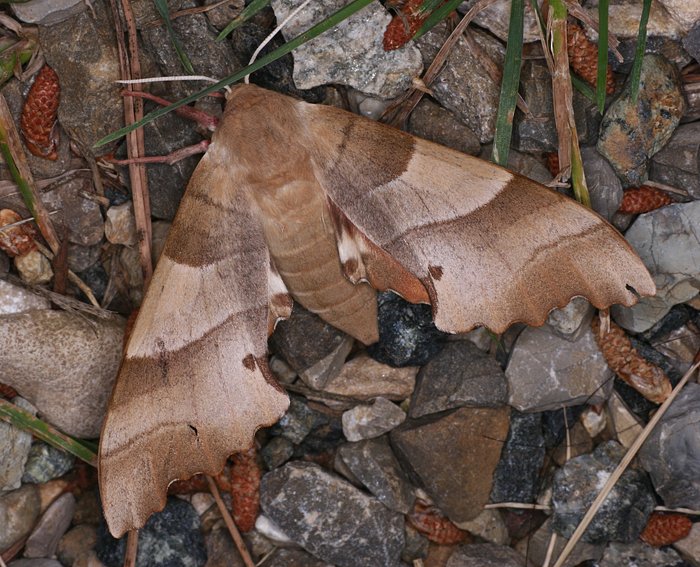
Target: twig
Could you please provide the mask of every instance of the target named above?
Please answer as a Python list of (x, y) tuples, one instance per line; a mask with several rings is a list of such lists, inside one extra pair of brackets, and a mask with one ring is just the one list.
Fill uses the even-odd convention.
[[(93, 293), (92, 289), (79, 278), (70, 268), (68, 271), (68, 279), (82, 291), (88, 299), (92, 305), (99, 309), (100, 305)], [(53, 260), (54, 254), (39, 242), (35, 240), (35, 242), (40, 252), (50, 260)]]
[(211, 492), (221, 513), (225, 523), (243, 560), (246, 567), (256, 567), (236, 526), (232, 518), (221, 497), (218, 487), (211, 476), (205, 475)]
[(123, 567), (135, 567), (138, 548), (138, 539), (139, 529), (133, 529), (128, 531), (127, 538)]
[(700, 360), (697, 360), (685, 374), (669, 396), (660, 407), (629, 449), (617, 467), (610, 476), (591, 506), (584, 516), (559, 556), (554, 567), (562, 567), (607, 497), (614, 486), (637, 454), (639, 450), (680, 392), (700, 365)]

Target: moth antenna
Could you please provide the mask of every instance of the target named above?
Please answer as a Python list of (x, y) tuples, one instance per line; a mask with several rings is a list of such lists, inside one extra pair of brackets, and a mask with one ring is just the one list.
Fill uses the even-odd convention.
[[(302, 10), (309, 4), (311, 0), (306, 0), (292, 11), (259, 45), (254, 52), (250, 60), (248, 65), (253, 64), (260, 52), (275, 36), (280, 30)], [(244, 78), (244, 83), (249, 85), (249, 79), (250, 75), (246, 75)]]

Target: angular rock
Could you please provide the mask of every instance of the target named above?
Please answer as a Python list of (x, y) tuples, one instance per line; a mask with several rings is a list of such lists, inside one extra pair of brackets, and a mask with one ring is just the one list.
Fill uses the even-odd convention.
[(683, 539), (673, 544), (674, 547), (684, 559), (694, 567), (700, 566), (700, 523), (694, 523), (688, 535)]
[(684, 31), (688, 31), (693, 25), (700, 21), (700, 5), (693, 2), (689, 2), (682, 0), (658, 0), (672, 17), (682, 28)]
[[(471, 29), (465, 37), (460, 38), (451, 50), (443, 69), (430, 87), (435, 99), (444, 107), (452, 112), (477, 135), (481, 143), (488, 143), (493, 139), (495, 120), (500, 92), (500, 81), (496, 81), (484, 67), (483, 57), (489, 57), (497, 67), (503, 66), (504, 48), (499, 42), (487, 34)], [(442, 46), (448, 34), (444, 25), (439, 25), (416, 41), (423, 56), (424, 64), (430, 64)]]
[(491, 497), (491, 502), (520, 502), (525, 503), (534, 502), (540, 489), (540, 472), (544, 459), (545, 447), (542, 429), (542, 415), (537, 413), (525, 414), (512, 410), (510, 418), (510, 427), (507, 439), (502, 451), (500, 460), (494, 473)]
[[(598, 446), (592, 454), (580, 456), (570, 460), (560, 469), (555, 472), (553, 486), (552, 502), (553, 506), (552, 529), (565, 537), (570, 537), (608, 478), (624, 455), (624, 449), (615, 441), (609, 441)], [(584, 541), (595, 544), (612, 540), (630, 542), (639, 537), (655, 505), (653, 494), (646, 474), (640, 469), (628, 468), (622, 475), (595, 516), (582, 537)]]
[[(609, 32), (620, 38), (636, 38), (639, 32), (639, 24), (642, 13), (642, 4), (623, 2), (625, 1), (609, 5)], [(647, 28), (647, 33), (649, 37), (660, 36), (675, 38), (681, 37), (681, 27), (659, 3), (652, 3)], [(598, 16), (598, 7), (586, 9), (592, 19)]]
[(460, 340), (451, 342), (419, 371), (415, 388), (411, 401), (409, 413), (411, 418), (416, 418), (429, 414), (465, 406), (480, 407), (498, 407), (506, 404), (508, 396), (507, 384), (504, 372), (494, 358), (478, 349), (472, 342)]
[[(649, 177), (655, 181), (681, 188), (686, 191), (692, 199), (700, 199), (700, 121), (687, 124), (682, 124), (676, 129), (668, 142), (652, 159)], [(700, 36), (700, 24), (698, 28)]]
[(331, 564), (319, 559), (300, 549), (291, 549), (279, 548), (266, 558), (263, 562), (258, 565), (261, 567), (333, 567)]
[(400, 401), (409, 398), (414, 389), (418, 367), (410, 366), (395, 368), (375, 360), (362, 353), (344, 364), (339, 374), (329, 380), (323, 388), (324, 392), (341, 395), (360, 400), (368, 400), (381, 397), (394, 401)]
[(369, 347), (367, 353), (376, 360), (396, 367), (423, 365), (443, 348), (443, 340), (446, 334), (438, 330), (434, 325), (430, 306), (419, 304), (415, 305), (407, 302), (397, 295), (391, 292), (378, 293), (378, 304), (379, 342)]
[(700, 460), (700, 438), (698, 427), (700, 420), (700, 384), (692, 382), (687, 384), (661, 419), (641, 449), (639, 454), (642, 465), (649, 472), (655, 489), (663, 499), (666, 506), (673, 507), (700, 507), (700, 476), (697, 471)]
[(343, 364), (352, 347), (353, 339), (341, 331), (326, 323), (319, 317), (307, 311), (296, 303), (291, 317), (279, 323), (270, 339), (272, 348), (298, 373), (309, 387), (321, 390), (329, 380), (338, 375)]
[(478, 138), (470, 128), (459, 120), (454, 114), (424, 97), (410, 115), (408, 131), (414, 135), (471, 155), (477, 155), (482, 149)]
[(659, 549), (653, 547), (640, 541), (628, 543), (614, 542), (610, 542), (606, 548), (604, 553), (597, 565), (599, 567), (619, 567), (625, 565), (634, 565), (634, 567), (686, 567), (687, 565), (675, 551), (669, 548)]
[(67, 452), (42, 442), (35, 442), (30, 448), (27, 462), (24, 468), (24, 473), (22, 477), (22, 482), (35, 484), (44, 483), (64, 475), (72, 468), (75, 462), (75, 457)]
[(636, 333), (646, 331), (667, 314), (673, 305), (685, 302), (697, 295), (700, 284), (700, 248), (697, 244), (697, 228), (700, 224), (700, 201), (670, 205), (640, 216), (626, 233), (626, 237), (649, 270), (657, 286), (657, 294), (653, 297), (644, 297), (633, 307), (613, 306), (612, 311), (613, 317), (618, 324), (628, 330)]
[(77, 558), (91, 550), (95, 545), (97, 541), (97, 530), (94, 526), (86, 524), (81, 524), (71, 528), (60, 540), (56, 552), (58, 559), (65, 565), (73, 565)]
[(133, 208), (133, 203), (129, 201), (119, 205), (112, 206), (107, 210), (104, 230), (106, 239), (111, 243), (129, 246), (136, 244), (138, 237), (136, 231), (136, 223)]
[(33, 485), (26, 485), (16, 490), (0, 494), (0, 525), (4, 527), (0, 532), (0, 549), (4, 550), (29, 533), (39, 516), (41, 503), (38, 488)]
[(358, 441), (378, 437), (400, 425), (406, 418), (406, 414), (395, 403), (380, 397), (371, 405), (359, 405), (343, 413), (342, 420), (344, 435), (350, 441)]
[(244, 562), (237, 550), (229, 532), (224, 526), (218, 525), (209, 534), (206, 540), (207, 554), (207, 561), (204, 567), (246, 567)]
[(447, 562), (446, 567), (526, 567), (526, 559), (513, 549), (506, 546), (489, 543), (483, 543), (479, 544), (460, 545)]
[(584, 168), (584, 172), (590, 195), (592, 208), (607, 220), (611, 220), (621, 204), (623, 196), (623, 190), (621, 182), (609, 162), (593, 147), (582, 147), (581, 154)]
[[(515, 545), (515, 549), (528, 557), (530, 565), (544, 565), (547, 556), (553, 533), (549, 518), (541, 527), (527, 537), (522, 539)], [(593, 545), (584, 541), (579, 541), (568, 558), (564, 563), (563, 567), (575, 567), (587, 561), (597, 561), (602, 556), (604, 549), (604, 544)], [(557, 558), (569, 541), (557, 534), (553, 552), (550, 557)]]
[(88, 319), (67, 312), (42, 310), (0, 317), (0, 342), (4, 347), (0, 353), (0, 365), (3, 369), (3, 381), (13, 387), (33, 404), (45, 419), (66, 433), (79, 437), (94, 438), (98, 436), (108, 400), (121, 358), (124, 322), (120, 317), (107, 320)]
[(14, 14), (20, 21), (30, 24), (40, 24), (46, 26), (52, 25), (68, 19), (86, 10), (87, 6), (82, 0), (31, 0), (27, 2), (12, 4), (11, 7)]
[[(417, 49), (410, 44), (402, 49), (386, 52), (382, 45), (383, 32), (391, 19), (390, 15), (382, 6), (372, 3), (327, 32), (294, 50), (294, 82), (298, 88), (305, 89), (329, 83), (344, 84), (366, 93), (377, 95), (383, 98), (391, 98), (400, 94), (410, 86), (411, 78), (418, 75), (422, 68), (422, 59)], [(290, 40), (348, 4), (348, 0), (329, 0), (318, 3), (311, 3), (282, 29), (285, 39)], [(273, 0), (272, 5), (278, 21), (284, 20), (292, 10), (301, 4), (301, 0)]]
[(274, 427), (281, 429), (281, 435), (293, 443), (298, 444), (302, 442), (316, 424), (318, 416), (317, 413), (310, 409), (305, 400), (296, 396), (292, 396), (290, 400), (290, 407)]
[(41, 309), (48, 309), (51, 305), (49, 301), (43, 297), (23, 287), (11, 283), (3, 279), (0, 279), (0, 315), (16, 313), (21, 313), (27, 311)]
[(532, 328), (528, 327), (521, 333), (515, 344), (505, 373), (509, 383), (509, 404), (520, 411), (541, 411), (576, 405), (586, 402), (594, 404), (603, 402), (609, 395), (612, 388), (612, 374), (595, 342), (592, 333), (588, 327), (577, 342), (570, 342), (552, 333), (545, 328)]
[[(0, 492), (16, 489), (20, 487), (23, 473), (29, 454), (32, 441), (32, 435), (5, 421), (0, 421)], [(28, 402), (20, 397), (15, 397), (11, 402), (20, 408), (36, 415), (36, 409)]]
[[(152, 515), (143, 528), (139, 530), (139, 538), (136, 565), (150, 567), (202, 567), (206, 562), (206, 551), (199, 518), (194, 509), (188, 502), (174, 497), (170, 497), (163, 511)], [(126, 546), (126, 537), (116, 541), (107, 531), (105, 524), (101, 524), (98, 530), (98, 543), (96, 549), (97, 557), (108, 567), (121, 567), (124, 562), (124, 554)]]
[(39, 285), (48, 283), (53, 278), (53, 271), (50, 263), (46, 257), (37, 250), (33, 250), (25, 254), (14, 258), (14, 264), (22, 280), (29, 285)]
[(91, 246), (84, 246), (73, 244), (68, 244), (68, 268), (77, 273), (87, 270), (94, 266), (100, 259), (102, 246), (99, 244)]
[(65, 493), (57, 498), (47, 509), (27, 540), (24, 551), (24, 556), (29, 558), (52, 557), (56, 551), (59, 541), (70, 525), (76, 506), (75, 497), (70, 493)]
[(685, 104), (678, 74), (674, 66), (662, 57), (650, 54), (643, 58), (638, 97), (636, 103), (632, 102), (629, 80), (622, 93), (610, 106), (603, 117), (597, 149), (610, 163), (626, 184), (630, 186), (639, 186), (647, 179), (647, 160), (661, 149), (669, 139), (677, 126), (685, 108)]
[(575, 297), (563, 308), (559, 309), (555, 309), (550, 312), (547, 319), (548, 326), (559, 336), (572, 342), (578, 341), (589, 325), (595, 311), (592, 305), (583, 297)]
[(687, 53), (697, 61), (700, 61), (700, 18), (692, 27), (682, 41), (683, 46)]
[(92, 192), (92, 186), (89, 180), (78, 178), (59, 185), (56, 189), (41, 194), (42, 201), (50, 211), (59, 211), (51, 217), (53, 222), (68, 229), (68, 241), (82, 246), (93, 246), (101, 243), (104, 235), (104, 223), (99, 204), (83, 195)]
[(43, 558), (24, 558), (13, 561), (7, 565), (10, 567), (63, 567), (59, 561), (53, 559)]
[(617, 392), (613, 392), (607, 402), (607, 406), (611, 422), (618, 442), (627, 449), (629, 449), (641, 433), (643, 429), (643, 425), (637, 417), (631, 412)]
[[(504, 42), (507, 42), (510, 18), (510, 2), (507, 0), (496, 0), (485, 7), (475, 16), (474, 21), (478, 25), (487, 29)], [(525, 4), (523, 30), (523, 41), (527, 43), (539, 41), (540, 37), (537, 18), (530, 4)], [(461, 4), (460, 9), (463, 13), (472, 8), (477, 2), (476, 0), (467, 0)], [(542, 1), (540, 0), (537, 5), (542, 5)]]
[(380, 565), (390, 567), (398, 566), (400, 553), (404, 543), (404, 521), (402, 515), (389, 510), (376, 499), (368, 496), (341, 478), (325, 471), (315, 464), (302, 462), (292, 462), (265, 475), (262, 480), (260, 497), (263, 510), (291, 538), (317, 557), (341, 567), (354, 567), (358, 565)]
[(345, 444), (339, 448), (339, 455), (350, 470), (354, 477), (358, 480), (381, 502), (389, 509), (406, 515), (412, 508), (415, 498), (414, 489), (410, 482), (401, 468), (385, 437), (380, 438)]
[(434, 415), (407, 422), (390, 433), (390, 438), (396, 454), (403, 466), (427, 492), (441, 510), (456, 524), (474, 519), (488, 501), (492, 486), (492, 476), (500, 457), (501, 450), (509, 428), (509, 408), (470, 408), (464, 407), (447, 414)]
[(500, 545), (509, 545), (510, 539), (507, 527), (499, 511), (495, 509), (484, 509), (477, 517), (472, 520), (456, 524), (459, 528), (479, 537), (488, 542)]
[(294, 451), (294, 447), (291, 441), (286, 438), (281, 436), (277, 436), (272, 438), (260, 451), (261, 456), (265, 465), (268, 470), (272, 470), (280, 466), (289, 460), (293, 455)]

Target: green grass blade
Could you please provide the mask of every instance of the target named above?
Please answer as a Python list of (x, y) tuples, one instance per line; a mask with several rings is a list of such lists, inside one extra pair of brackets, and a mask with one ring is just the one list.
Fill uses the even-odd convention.
[(169, 8), (166, 0), (154, 0), (154, 3), (164, 23), (171, 42), (186, 72), (190, 74), (195, 74), (194, 69), (172, 25), (172, 22), (170, 18)]
[(415, 40), (423, 35), (443, 20), (462, 3), (462, 0), (450, 0), (442, 6), (438, 8), (428, 17), (414, 37)]
[(513, 122), (518, 92), (522, 57), (524, 10), (524, 0), (512, 0), (511, 7), (508, 37), (498, 111), (496, 119), (496, 124), (493, 147), (492, 160), (499, 165), (506, 166), (511, 141)]
[(647, 34), (647, 27), (652, 0), (644, 0), (642, 12), (639, 27), (635, 57), (631, 73), (631, 77), (630, 90), (632, 101), (636, 103), (639, 87), (642, 61), (645, 53)]
[(270, 3), (270, 0), (253, 0), (249, 5), (245, 7), (241, 13), (236, 17), (221, 31), (217, 37), (217, 41), (220, 41), (224, 39), (234, 30), (239, 27), (251, 18)]
[(592, 87), (585, 81), (576, 75), (572, 73), (571, 76), (571, 81), (574, 88), (582, 94), (593, 103), (597, 103), (597, 91), (594, 91)]
[(604, 112), (606, 95), (607, 81), (608, 55), (608, 22), (609, 0), (599, 0), (598, 10), (599, 24), (598, 54), (597, 69), (596, 100), (598, 109), (601, 114)]
[(195, 101), (202, 97), (215, 92), (222, 88), (238, 81), (290, 52), (299, 46), (318, 36), (368, 5), (375, 0), (355, 0), (339, 10), (322, 22), (315, 25), (308, 30), (247, 66), (237, 72), (202, 90), (165, 107), (153, 111), (137, 122), (122, 128), (104, 137), (96, 142), (94, 147), (98, 147), (118, 139), (132, 131), (184, 105)]
[(92, 466), (97, 467), (97, 455), (92, 443), (81, 442), (57, 430), (42, 420), (4, 399), (0, 399), (0, 419), (5, 421), (22, 430), (30, 433), (35, 437), (55, 447), (69, 452)]

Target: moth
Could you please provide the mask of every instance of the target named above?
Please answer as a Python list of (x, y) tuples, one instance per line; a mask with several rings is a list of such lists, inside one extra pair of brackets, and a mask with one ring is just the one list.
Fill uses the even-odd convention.
[(500, 167), (332, 107), (313, 105), (253, 86), (240, 85), (230, 92), (224, 115), (208, 149), (191, 178), (129, 340), (104, 423), (99, 452), (99, 482), (105, 517), (114, 537), (143, 525), (150, 514), (164, 508), (168, 483), (200, 473), (217, 474), (230, 454), (250, 447), (256, 429), (273, 424), (287, 411), (288, 399), (271, 374), (266, 360), (267, 340), (277, 321), (291, 315), (292, 299), (366, 345), (378, 340), (376, 290), (392, 290), (410, 302), (431, 304), (436, 327), (449, 332), (465, 332), (481, 324), (499, 334), (515, 321), (540, 326), (551, 309), (564, 306), (575, 296), (584, 296), (600, 309), (615, 303), (633, 305), (637, 295), (654, 295), (655, 283), (626, 240), (599, 216), (566, 197)]

